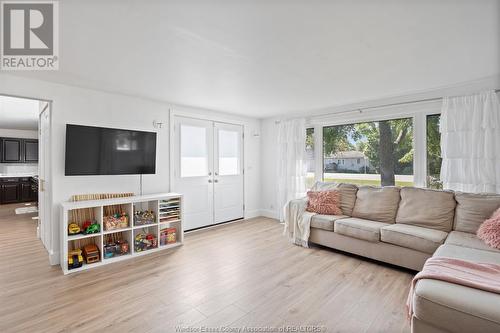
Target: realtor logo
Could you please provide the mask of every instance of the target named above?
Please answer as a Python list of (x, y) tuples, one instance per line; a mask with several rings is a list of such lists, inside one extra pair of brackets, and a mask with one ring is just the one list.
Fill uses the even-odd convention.
[(58, 70), (58, 1), (39, 1), (35, 2), (17, 1), (1, 1), (1, 44), (0, 69), (5, 70)]

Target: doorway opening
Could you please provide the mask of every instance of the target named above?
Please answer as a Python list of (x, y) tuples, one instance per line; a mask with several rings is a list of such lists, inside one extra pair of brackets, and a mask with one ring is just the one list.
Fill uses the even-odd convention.
[(50, 193), (47, 188), (47, 183), (50, 178), (50, 102), (37, 99), (4, 95), (0, 94), (0, 232), (13, 232), (21, 235), (24, 240), (39, 238), (47, 250), (51, 246), (51, 228), (50, 223), (51, 207)]

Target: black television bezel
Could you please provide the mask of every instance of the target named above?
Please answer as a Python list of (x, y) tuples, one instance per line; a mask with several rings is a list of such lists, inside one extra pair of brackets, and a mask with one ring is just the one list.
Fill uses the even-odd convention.
[[(119, 128), (106, 127), (98, 126), (84, 125), (66, 123), (65, 142), (65, 171), (64, 169), (65, 176), (73, 177), (74, 176), (108, 176), (131, 175), (145, 175), (156, 174), (157, 154), (157, 132), (154, 132), (138, 130)], [(154, 172), (148, 173), (114, 173), (104, 174), (100, 173), (98, 174), (78, 173), (74, 173), (68, 174), (67, 169), (67, 160), (68, 146), (67, 142), (68, 138), (67, 133), (70, 126), (82, 127), (103, 129), (106, 130), (115, 130), (133, 132), (137, 132), (144, 133), (153, 134), (155, 139), (154, 160), (154, 164), (153, 166)]]

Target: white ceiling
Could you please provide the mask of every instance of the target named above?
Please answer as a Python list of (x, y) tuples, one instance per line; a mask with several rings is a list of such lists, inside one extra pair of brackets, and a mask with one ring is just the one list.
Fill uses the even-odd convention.
[(3, 96), (0, 95), (0, 129), (34, 130), (37, 130), (38, 126), (39, 106), (39, 101), (28, 99)]
[(500, 74), (500, 2), (495, 0), (443, 1), (425, 0), (387, 1), (201, 1), (140, 1), (60, 0), (60, 71), (54, 72), (20, 73), (47, 80), (141, 96), (181, 104), (258, 117), (267, 117), (292, 112), (316, 109), (443, 87)]

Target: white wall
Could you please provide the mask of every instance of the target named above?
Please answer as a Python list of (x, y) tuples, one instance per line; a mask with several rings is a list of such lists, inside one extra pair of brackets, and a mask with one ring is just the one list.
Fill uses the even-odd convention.
[[(181, 107), (161, 102), (63, 85), (4, 74), (0, 74), (0, 94), (4, 94), (43, 99), (52, 101), (52, 130), (51, 134), (52, 164), (52, 201), (52, 240), (48, 248), (51, 262), (56, 263), (58, 259), (60, 229), (59, 224), (60, 203), (68, 200), (72, 194), (126, 192), (139, 193), (139, 175), (101, 176), (64, 176), (65, 140), (65, 124), (70, 123), (97, 126), (103, 126), (150, 131), (157, 131), (158, 135), (157, 150), (158, 148), (156, 175), (143, 175), (143, 194), (170, 191), (169, 176), (169, 109), (178, 109), (196, 116), (212, 116), (227, 120), (224, 121), (236, 120), (245, 126), (246, 139), (245, 146), (245, 203), (248, 216), (258, 215), (260, 206), (260, 172), (260, 146), (258, 141), (249, 134), (260, 129), (259, 120), (241, 117), (233, 117), (211, 111)], [(162, 129), (156, 130), (153, 126), (153, 120), (163, 121), (165, 124)]]
[(38, 132), (35, 130), (26, 130), (6, 129), (0, 128), (0, 137), (9, 137), (18, 138), (37, 139), (38, 137)]

